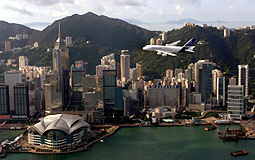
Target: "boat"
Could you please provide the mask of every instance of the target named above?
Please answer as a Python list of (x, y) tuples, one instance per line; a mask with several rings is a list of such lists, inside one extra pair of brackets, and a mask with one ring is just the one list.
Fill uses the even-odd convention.
[(217, 128), (214, 123), (213, 125), (212, 123), (212, 127), (205, 127), (204, 130), (207, 131), (213, 130)]
[(244, 150), (239, 150), (241, 151), (237, 151), (231, 152), (231, 155), (237, 157), (237, 156), (241, 156), (248, 155), (248, 151)]

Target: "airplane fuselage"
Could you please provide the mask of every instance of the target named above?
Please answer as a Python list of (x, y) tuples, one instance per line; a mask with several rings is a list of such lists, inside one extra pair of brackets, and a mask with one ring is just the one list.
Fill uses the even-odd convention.
[(179, 46), (169, 46), (155, 45), (145, 45), (147, 46), (143, 47), (143, 50), (152, 51), (160, 51), (158, 50), (166, 52), (176, 53), (180, 52), (183, 47)]

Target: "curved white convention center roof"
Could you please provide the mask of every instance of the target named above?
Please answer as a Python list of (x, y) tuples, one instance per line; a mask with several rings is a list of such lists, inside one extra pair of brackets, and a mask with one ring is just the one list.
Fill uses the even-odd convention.
[(90, 125), (81, 119), (83, 118), (77, 115), (62, 114), (58, 114), (56, 115), (50, 115), (40, 119), (40, 122), (39, 122), (32, 127), (41, 135), (50, 130), (60, 130), (68, 134), (70, 134), (76, 130), (82, 127), (89, 127)]

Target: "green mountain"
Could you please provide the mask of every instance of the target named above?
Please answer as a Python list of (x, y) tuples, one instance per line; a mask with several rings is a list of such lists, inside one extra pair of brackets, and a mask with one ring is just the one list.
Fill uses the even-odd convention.
[[(101, 57), (108, 54), (113, 52), (119, 54), (121, 49), (125, 49), (134, 50), (141, 47), (152, 37), (157, 36), (154, 32), (146, 30), (134, 25), (132, 25), (122, 20), (117, 19), (109, 18), (105, 16), (99, 16), (90, 12), (83, 15), (77, 15), (77, 14), (64, 18), (60, 20), (61, 24), (61, 37), (64, 38), (67, 36), (71, 36), (73, 40), (74, 46), (70, 48), (70, 64), (74, 63), (74, 61), (79, 59), (87, 61), (89, 65), (88, 73), (95, 73), (95, 66), (99, 64)], [(50, 25), (42, 31), (39, 31), (32, 34), (28, 42), (32, 45), (35, 41), (39, 43), (39, 48), (32, 50), (28, 49), (23, 51), (19, 53), (14, 53), (11, 57), (16, 58), (20, 55), (24, 55), (28, 57), (30, 61), (30, 64), (37, 65), (52, 65), (51, 52), (46, 53), (47, 48), (53, 48), (55, 42), (57, 38), (59, 27), (59, 21), (55, 21), (54, 23)], [(88, 40), (91, 43), (87, 43)]]
[[(195, 53), (179, 53), (177, 57), (162, 57), (153, 52), (142, 51), (141, 49), (144, 45), (148, 44), (151, 37), (158, 38), (159, 33), (146, 30), (137, 26), (128, 23), (122, 20), (110, 18), (105, 16), (99, 16), (90, 12), (83, 15), (74, 15), (61, 19), (61, 37), (72, 36), (74, 46), (70, 48), (70, 64), (73, 64), (75, 60), (86, 60), (89, 64), (88, 73), (95, 74), (95, 66), (100, 63), (101, 57), (113, 52), (119, 54), (121, 49), (129, 49), (131, 52), (131, 57), (132, 67), (137, 62), (142, 62), (144, 75), (150, 79), (163, 77), (166, 69), (182, 68), (185, 69), (189, 63), (194, 63), (200, 59), (209, 59), (218, 64), (217, 68), (224, 70), (227, 75), (237, 74), (237, 64), (249, 64), (250, 68), (255, 68), (254, 58), (255, 48), (255, 30), (232, 31), (230, 37), (224, 38), (223, 31), (213, 27), (203, 28), (198, 26), (194, 27), (184, 27), (180, 29), (174, 30), (168, 32), (168, 38), (166, 43), (170, 43), (178, 40), (182, 40), (182, 45), (191, 38), (195, 37), (199, 43), (196, 44)], [(17, 59), (21, 54), (28, 57), (31, 65), (39, 65), (43, 66), (52, 64), (52, 52), (45, 52), (49, 48), (53, 48), (56, 39), (58, 34), (58, 21), (56, 21), (42, 31), (36, 31), (22, 25), (10, 24), (3, 22), (0, 23), (0, 42), (3, 43), (8, 37), (20, 33), (29, 33), (30, 37), (27, 43), (32, 44), (39, 41), (39, 48), (31, 50), (26, 48), (20, 52), (1, 54), (0, 58), (9, 58)], [(11, 25), (8, 27), (5, 25)]]
[[(4, 41), (9, 39), (7, 38), (10, 37), (15, 37), (17, 33), (18, 34), (26, 34), (31, 35), (37, 32), (37, 31), (23, 25), (12, 23), (8, 23), (4, 21), (0, 21), (0, 49), (1, 47), (0, 51), (3, 47), (4, 49)], [(16, 46), (15, 44), (14, 42), (14, 46)]]
[(158, 78), (162, 77), (165, 73), (165, 70), (168, 69), (181, 68), (186, 69), (188, 64), (194, 63), (198, 60), (203, 59), (207, 59), (211, 60), (217, 64), (217, 68), (219, 68), (226, 72), (226, 74), (237, 74), (237, 64), (249, 64), (250, 68), (255, 68), (254, 58), (253, 57), (255, 53), (255, 30), (232, 31), (230, 37), (224, 38), (223, 35), (223, 30), (219, 30), (213, 27), (204, 28), (197, 26), (195, 27), (184, 27), (180, 29), (174, 30), (168, 32), (168, 38), (166, 43), (170, 43), (178, 40), (182, 40), (182, 45), (187, 42), (190, 38), (195, 37), (199, 43), (196, 44), (195, 53), (179, 53), (177, 57), (163, 57), (156, 55), (156, 53), (144, 51), (137, 51), (133, 57), (135, 61), (143, 61), (143, 65), (144, 75), (147, 75), (149, 79)]

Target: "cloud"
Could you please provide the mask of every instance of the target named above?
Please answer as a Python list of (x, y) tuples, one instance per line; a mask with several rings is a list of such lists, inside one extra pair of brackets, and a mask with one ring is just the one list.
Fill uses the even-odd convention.
[(180, 15), (184, 12), (184, 8), (182, 8), (178, 3), (175, 8), (177, 10), (178, 14), (179, 15)]
[(147, 6), (147, 1), (145, 0), (104, 0), (104, 2), (116, 5), (125, 6)]
[(192, 4), (196, 6), (199, 6), (201, 4), (201, 0), (161, 0), (159, 1), (165, 2), (172, 3), (176, 2), (177, 3)]
[(23, 15), (32, 16), (33, 16), (33, 13), (29, 11), (24, 8), (18, 8), (10, 6), (6, 6), (5, 8), (9, 10), (10, 10), (14, 11)]
[(66, 4), (67, 3), (73, 4), (74, 2), (74, 0), (19, 0), (21, 4), (22, 3), (25, 3), (30, 5), (41, 6), (52, 6), (57, 4), (64, 3)]

